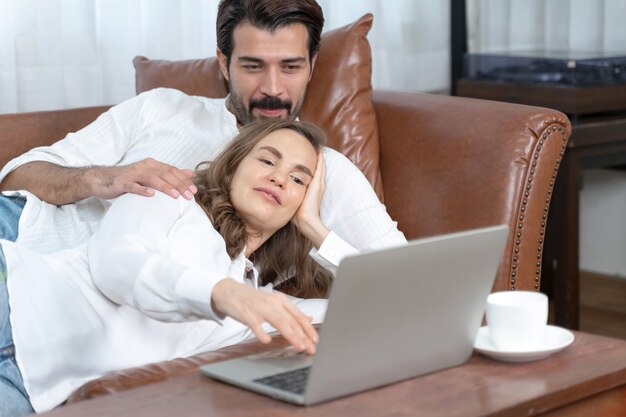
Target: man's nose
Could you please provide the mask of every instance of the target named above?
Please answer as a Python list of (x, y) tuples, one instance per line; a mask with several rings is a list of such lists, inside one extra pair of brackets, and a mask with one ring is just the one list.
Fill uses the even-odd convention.
[(260, 90), (262, 94), (272, 97), (279, 97), (284, 93), (284, 89), (282, 79), (282, 74), (279, 68), (275, 68), (269, 67), (265, 73)]

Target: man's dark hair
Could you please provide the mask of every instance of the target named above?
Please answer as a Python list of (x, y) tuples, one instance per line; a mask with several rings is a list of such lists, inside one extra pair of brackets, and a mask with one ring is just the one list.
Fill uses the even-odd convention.
[(298, 23), (306, 25), (308, 33), (309, 60), (318, 52), (324, 20), (323, 13), (316, 0), (220, 0), (216, 25), (217, 45), (220, 50), (226, 57), (229, 66), (233, 49), (233, 34), (236, 27), (242, 23), (246, 22), (259, 29), (271, 32)]

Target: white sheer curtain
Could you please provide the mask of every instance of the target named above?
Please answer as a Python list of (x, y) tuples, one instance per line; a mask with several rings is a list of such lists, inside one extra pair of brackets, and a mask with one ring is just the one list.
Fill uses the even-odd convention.
[(626, 25), (623, 20), (626, 16), (626, 0), (467, 0), (468, 16), (468, 44), (470, 52), (494, 52), (530, 49), (542, 49), (562, 51), (589, 52), (602, 52), (607, 54), (626, 55)]
[[(131, 61), (135, 55), (174, 60), (214, 56), (217, 0), (0, 0), (0, 113), (32, 111), (117, 103), (134, 95), (134, 71)], [(320, 0), (327, 21), (326, 30), (341, 26), (370, 11), (375, 15), (374, 27), (370, 35), (374, 58), (373, 84), (378, 88), (428, 91), (446, 89), (448, 81), (448, 24), (449, 6), (446, 0)]]
[(447, 90), (449, 85), (449, 22), (450, 8), (449, 1), (431, 0), (318, 0), (325, 12), (327, 29), (341, 26), (356, 19), (366, 12), (371, 12), (374, 16), (374, 25), (368, 37), (372, 48), (373, 60), (373, 84), (375, 88), (409, 91), (434, 91)]
[(215, 19), (217, 2), (204, 0), (0, 0), (0, 113), (76, 107), (103, 104), (114, 104), (134, 95), (134, 71), (131, 60), (135, 55), (142, 54), (155, 58), (186, 59), (213, 55), (215, 50)]
[[(0, 113), (42, 110), (117, 103), (134, 95), (134, 71), (131, 60), (136, 55), (173, 60), (199, 58), (214, 55), (217, 0), (0, 0)], [(626, 12), (626, 0), (467, 0), (470, 52), (495, 52), (505, 50), (539, 48), (579, 51), (603, 51), (626, 55), (626, 25), (622, 23)], [(373, 83), (376, 88), (410, 91), (446, 91), (449, 85), (449, 0), (318, 0), (326, 13), (326, 31), (347, 24), (367, 12), (375, 14), (374, 26), (369, 36), (374, 58)]]

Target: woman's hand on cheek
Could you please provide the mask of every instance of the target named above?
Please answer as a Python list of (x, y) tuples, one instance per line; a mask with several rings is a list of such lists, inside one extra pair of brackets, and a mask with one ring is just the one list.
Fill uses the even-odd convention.
[(285, 295), (279, 292), (266, 292), (244, 285), (230, 278), (226, 278), (217, 283), (213, 289), (212, 300), (214, 310), (230, 317), (248, 326), (262, 343), (268, 344), (272, 338), (263, 330), (262, 323), (267, 322), (275, 328), (299, 351), (304, 351), (308, 354), (314, 354), (316, 344), (318, 340), (317, 332), (311, 323), (312, 318), (303, 314), (300, 310), (291, 303)]
[(303, 201), (295, 215), (292, 221), (298, 228), (302, 234), (312, 241), (313, 245), (318, 249), (328, 234), (329, 230), (320, 218), (320, 209), (321, 203), (325, 190), (325, 183), (326, 167), (322, 151), (318, 153), (318, 159), (315, 173), (309, 185)]

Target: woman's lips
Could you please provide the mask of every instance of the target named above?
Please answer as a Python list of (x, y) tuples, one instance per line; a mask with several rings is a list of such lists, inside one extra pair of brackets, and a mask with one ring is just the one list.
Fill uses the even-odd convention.
[(281, 206), (281, 202), (280, 198), (277, 193), (272, 190), (265, 188), (260, 187), (258, 188), (254, 188), (254, 190), (259, 192), (264, 195), (267, 199)]

